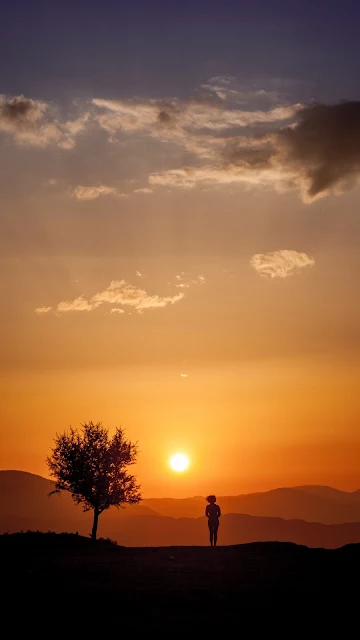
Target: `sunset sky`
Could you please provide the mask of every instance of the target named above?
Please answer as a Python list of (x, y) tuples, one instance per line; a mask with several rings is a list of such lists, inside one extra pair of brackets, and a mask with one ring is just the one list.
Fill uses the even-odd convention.
[[(45, 461), (56, 433), (90, 420), (112, 427), (122, 425), (130, 439), (139, 441), (139, 461), (135, 469), (146, 497), (234, 494), (300, 484), (324, 484), (348, 490), (360, 489), (360, 286), (360, 87), (360, 3), (348, 0), (323, 2), (176, 0), (26, 2), (22, 0), (4, 7), (0, 27), (0, 87), (1, 345), (0, 400), (1, 422), (0, 467), (48, 475)], [(172, 472), (168, 461), (175, 452), (188, 455), (191, 465), (182, 473)]]

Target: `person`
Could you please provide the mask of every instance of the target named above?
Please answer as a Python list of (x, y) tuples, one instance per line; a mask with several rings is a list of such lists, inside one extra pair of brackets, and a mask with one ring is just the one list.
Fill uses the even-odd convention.
[(206, 499), (209, 504), (206, 507), (205, 514), (208, 519), (208, 524), (210, 536), (210, 546), (217, 546), (217, 534), (219, 526), (219, 519), (221, 515), (221, 511), (220, 506), (216, 504), (216, 495), (209, 495)]

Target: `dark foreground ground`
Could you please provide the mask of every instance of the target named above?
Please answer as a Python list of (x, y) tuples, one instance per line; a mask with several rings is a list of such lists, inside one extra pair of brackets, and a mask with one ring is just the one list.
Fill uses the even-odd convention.
[(279, 629), (289, 623), (292, 631), (286, 634), (288, 638), (297, 636), (297, 629), (306, 619), (325, 628), (337, 613), (343, 616), (341, 637), (348, 637), (344, 626), (359, 609), (360, 593), (360, 544), (347, 546), (336, 550), (312, 549), (289, 543), (256, 543), (218, 548), (196, 547), (124, 548), (102, 540), (92, 544), (90, 539), (68, 534), (25, 533), (0, 536), (1, 572), (3, 614), (11, 620), (13, 632), (25, 624), (28, 631), (48, 629), (48, 634), (56, 637), (63, 627), (69, 631), (103, 628), (110, 624), (117, 635), (153, 632), (171, 637), (199, 632), (222, 637), (226, 630), (233, 630), (236, 637), (256, 634), (263, 626), (276, 623)]

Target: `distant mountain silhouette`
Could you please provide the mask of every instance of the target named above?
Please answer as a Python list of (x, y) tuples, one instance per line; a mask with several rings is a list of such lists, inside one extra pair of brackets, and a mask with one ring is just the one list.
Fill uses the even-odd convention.
[[(288, 488), (280, 488), (260, 493), (245, 494), (236, 496), (217, 496), (223, 514), (230, 513), (240, 513), (257, 516), (277, 517), (287, 519), (300, 519), (312, 522), (320, 522), (328, 524), (337, 524), (351, 522), (360, 522), (360, 490), (353, 492), (345, 492), (330, 487), (314, 486), (310, 485)], [(145, 499), (142, 503), (163, 516), (196, 518), (204, 515), (205, 505), (204, 497), (194, 497), (186, 499)]]
[[(222, 516), (219, 532), (219, 545), (230, 545), (266, 541), (290, 542), (311, 547), (336, 548), (347, 544), (360, 542), (360, 523), (354, 523), (331, 525), (327, 525), (320, 523), (311, 523), (300, 520), (286, 520), (278, 518), (259, 517), (240, 514), (227, 514)], [(107, 522), (105, 530), (101, 529), (101, 535), (115, 539), (120, 545), (131, 546), (176, 546), (187, 545), (191, 546), (208, 544), (208, 529), (205, 517), (196, 519), (188, 518), (173, 518), (150, 516), (143, 517), (131, 516), (123, 520), (115, 529)]]
[[(330, 514), (330, 505), (346, 507), (345, 513), (355, 518), (360, 500), (360, 492), (346, 493), (327, 487), (309, 487), (279, 489), (261, 494), (219, 498), (223, 513), (220, 529), (219, 541), (223, 546), (255, 541), (287, 541), (312, 547), (334, 548), (353, 542), (360, 542), (360, 513), (357, 522), (327, 525), (316, 521), (317, 515), (314, 507), (319, 504), (319, 515)], [(98, 534), (103, 537), (109, 537), (126, 546), (203, 545), (208, 545), (208, 533), (205, 517), (179, 518), (161, 516), (162, 512), (170, 509), (175, 513), (190, 513), (204, 515), (205, 500), (197, 496), (186, 500), (158, 499), (144, 500), (141, 504), (118, 510), (113, 509), (101, 515)], [(77, 531), (83, 535), (88, 535), (91, 528), (91, 513), (85, 513), (73, 503), (70, 495), (64, 494), (47, 497), (52, 488), (51, 482), (39, 476), (19, 471), (0, 471), (0, 533), (24, 530), (55, 531)], [(286, 519), (268, 516), (272, 504), (274, 511), (283, 509), (287, 514), (307, 508), (314, 522), (306, 522), (302, 519)], [(262, 516), (226, 512), (234, 506), (247, 502), (252, 509), (263, 510)], [(157, 512), (149, 506), (158, 506)]]
[[(20, 471), (0, 471), (0, 532), (8, 531), (18, 531), (19, 527), (24, 530), (36, 528), (43, 531), (52, 530), (59, 532), (66, 530), (82, 532), (86, 534), (91, 526), (92, 514), (88, 512), (84, 513), (81, 506), (76, 506), (68, 492), (49, 497), (49, 493), (54, 489), (50, 481), (40, 476)], [(102, 514), (102, 522), (106, 523), (121, 519), (130, 515), (156, 515), (154, 511), (143, 504), (130, 506), (119, 510), (114, 509)]]

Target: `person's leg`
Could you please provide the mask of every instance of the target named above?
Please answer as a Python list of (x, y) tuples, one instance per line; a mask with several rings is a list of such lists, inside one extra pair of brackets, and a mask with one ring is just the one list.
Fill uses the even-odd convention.
[(210, 537), (210, 545), (213, 546), (213, 526), (211, 522), (210, 521), (208, 522)]
[(216, 524), (214, 526), (214, 546), (218, 545), (217, 544), (217, 538), (218, 526), (220, 525)]

